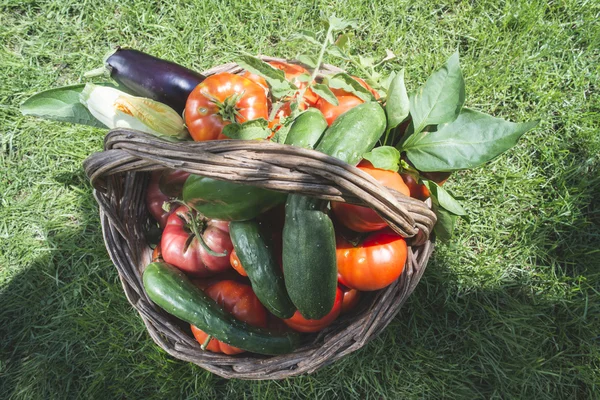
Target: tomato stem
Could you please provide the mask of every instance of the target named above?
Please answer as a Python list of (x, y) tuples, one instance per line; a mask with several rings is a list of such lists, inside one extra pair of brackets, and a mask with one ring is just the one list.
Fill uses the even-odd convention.
[(201, 347), (202, 350), (206, 350), (206, 348), (209, 344), (212, 339), (212, 335), (208, 335), (206, 339), (202, 344)]
[(196, 238), (204, 250), (210, 255), (216, 257), (224, 257), (228, 255), (227, 249), (222, 253), (218, 253), (211, 249), (206, 243), (201, 233), (204, 229), (205, 225), (205, 221), (199, 221), (197, 217), (191, 210), (188, 214), (190, 221), (188, 224), (189, 229), (191, 230), (193, 234), (192, 236)]

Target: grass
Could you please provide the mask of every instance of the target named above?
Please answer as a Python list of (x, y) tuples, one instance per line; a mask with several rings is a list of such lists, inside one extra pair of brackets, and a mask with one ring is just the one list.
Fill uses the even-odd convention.
[[(197, 1), (193, 2), (91, 1), (80, 2), (3, 0), (0, 5), (0, 275), (0, 394), (6, 399), (101, 398), (381, 398), (600, 398), (600, 138), (599, 134), (600, 4), (590, 1), (503, 1), (455, 2), (443, 7), (432, 1), (370, 2), (361, 0), (308, 2)], [(97, 67), (110, 47), (122, 43), (200, 70), (229, 61), (240, 50), (290, 58), (311, 48), (285, 39), (299, 29), (318, 29), (318, 14), (335, 12), (362, 22), (352, 45), (355, 53), (384, 55), (386, 47), (401, 56), (399, 61), (386, 64), (385, 69), (406, 68), (407, 85), (413, 90), (458, 47), (467, 83), (467, 106), (518, 122), (541, 117), (541, 124), (508, 153), (482, 168), (456, 174), (447, 185), (470, 213), (471, 223), (461, 222), (451, 243), (438, 246), (420, 285), (388, 329), (367, 347), (310, 376), (267, 382), (226, 381), (193, 365), (170, 358), (152, 342), (136, 312), (128, 304), (102, 242), (96, 206), (81, 165), (87, 155), (102, 148), (103, 131), (22, 117), (17, 106), (31, 94), (51, 87), (80, 82), (84, 72)]]

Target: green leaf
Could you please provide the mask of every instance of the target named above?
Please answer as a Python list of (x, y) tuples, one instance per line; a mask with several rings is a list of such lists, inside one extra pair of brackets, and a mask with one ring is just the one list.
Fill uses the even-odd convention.
[(465, 101), (465, 91), (464, 82), (461, 69), (460, 69), (458, 52), (455, 52), (441, 69), (433, 73), (422, 87), (419, 88), (416, 93), (410, 96), (410, 110), (415, 128), (415, 133), (421, 132), (426, 126), (450, 122), (454, 120), (459, 114)]
[(302, 73), (304, 74), (299, 75), (294, 79), (296, 79), (301, 82), (305, 82), (306, 83), (311, 81), (311, 75), (307, 73)]
[(327, 85), (321, 84), (315, 84), (311, 86), (311, 87), (314, 93), (315, 93), (324, 99), (328, 102), (336, 106), (340, 104), (337, 98), (331, 91)]
[(375, 59), (373, 57), (369, 56), (360, 56), (359, 54), (359, 62), (362, 66), (366, 68), (373, 67), (375, 63)]
[(381, 86), (387, 90), (390, 86), (392, 82), (396, 76), (397, 75), (395, 71), (391, 71), (389, 75), (381, 81)]
[(457, 216), (453, 214), (438, 206), (434, 202), (432, 208), (437, 217), (437, 221), (434, 227), (434, 233), (438, 239), (444, 242), (448, 241), (451, 237), (453, 233)]
[(524, 123), (514, 123), (479, 112), (464, 108), (456, 120), (450, 123), (440, 125), (436, 132), (422, 132), (411, 136), (402, 144), (402, 149), (416, 168), (422, 171), (450, 171), (473, 168), (490, 161), (515, 145), (520, 137), (527, 131), (535, 127), (540, 121), (532, 121)]
[(339, 31), (343, 30), (347, 28), (352, 28), (357, 29), (358, 25), (357, 21), (340, 18), (334, 14), (330, 16), (328, 20), (329, 26), (333, 31)]
[(285, 79), (285, 75), (283, 71), (274, 67), (258, 58), (250, 55), (242, 55), (235, 61), (238, 65), (247, 70), (264, 78), (270, 86), (272, 95), (278, 99), (292, 94), (297, 88), (291, 83)]
[(313, 56), (305, 54), (300, 54), (302, 55), (297, 56), (297, 60), (313, 69), (318, 67), (317, 66), (317, 61)]
[(404, 81), (404, 69), (394, 77), (389, 86), (385, 108), (387, 119), (387, 129), (390, 130), (394, 128), (404, 121), (409, 114), (410, 108), (410, 104)]
[(355, 95), (361, 99), (365, 101), (375, 101), (373, 94), (367, 89), (361, 85), (358, 81), (346, 73), (341, 72), (334, 75), (328, 79), (328, 86), (331, 88), (344, 90), (346, 92), (351, 93)]
[(290, 38), (292, 40), (302, 40), (311, 43), (320, 47), (322, 44), (317, 38), (315, 33), (307, 30), (300, 30), (300, 31), (293, 34)]
[(224, 135), (232, 139), (252, 140), (255, 139), (264, 139), (271, 135), (271, 131), (268, 127), (268, 122), (263, 118), (247, 121), (241, 124), (237, 123), (232, 123), (224, 127), (223, 132)]
[(326, 52), (329, 54), (342, 59), (346, 61), (350, 61), (350, 56), (337, 46), (333, 45), (326, 48)]
[[(52, 120), (86, 125), (95, 127), (106, 128), (106, 126), (94, 118), (84, 105), (80, 103), (79, 96), (86, 84), (80, 84), (47, 90), (34, 95), (21, 104), (21, 111), (23, 115), (29, 115)], [(99, 84), (105, 86), (115, 86), (108, 84)]]
[(400, 156), (400, 152), (396, 148), (389, 146), (382, 146), (374, 148), (371, 152), (363, 154), (363, 158), (368, 160), (375, 168), (393, 171), (393, 172), (397, 172), (399, 170)]
[(467, 213), (456, 199), (449, 194), (445, 189), (433, 181), (425, 179), (422, 179), (423, 184), (426, 186), (434, 200), (439, 206), (452, 213), (459, 216), (465, 216)]
[(343, 34), (339, 35), (334, 44), (337, 47), (343, 50), (347, 48), (348, 48), (351, 35), (352, 36), (354, 36), (350, 33), (346, 33), (348, 34)]

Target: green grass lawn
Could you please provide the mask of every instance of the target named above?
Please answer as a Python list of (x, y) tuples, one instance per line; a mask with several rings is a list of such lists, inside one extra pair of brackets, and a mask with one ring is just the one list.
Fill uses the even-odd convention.
[[(4, 399), (95, 398), (353, 398), (600, 398), (600, 59), (600, 3), (592, 1), (463, 1), (444, 7), (433, 1), (323, 1), (318, 4), (278, 0), (260, 1), (106, 1), (3, 1), (0, 8), (0, 397)], [(413, 90), (458, 47), (467, 87), (467, 106), (514, 121), (542, 120), (513, 150), (483, 168), (455, 174), (446, 185), (470, 213), (470, 224), (462, 221), (452, 242), (438, 247), (418, 288), (385, 332), (363, 349), (312, 375), (279, 381), (253, 382), (221, 379), (196, 366), (171, 358), (153, 343), (137, 313), (126, 300), (114, 268), (103, 245), (96, 204), (81, 165), (86, 156), (102, 148), (104, 130), (50, 122), (19, 115), (18, 104), (37, 91), (82, 81), (84, 72), (98, 67), (113, 45), (125, 44), (200, 70), (229, 61), (240, 51), (291, 58), (312, 48), (286, 39), (299, 29), (319, 29), (318, 15), (333, 13), (360, 21), (352, 46), (354, 53), (383, 56), (387, 47), (401, 57), (383, 69), (405, 69), (408, 89)]]

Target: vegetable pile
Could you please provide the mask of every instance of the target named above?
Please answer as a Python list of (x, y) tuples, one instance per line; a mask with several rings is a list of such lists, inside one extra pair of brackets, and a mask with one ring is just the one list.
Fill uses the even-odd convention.
[[(438, 218), (434, 231), (439, 240), (449, 239), (457, 217), (467, 217), (461, 205), (442, 186), (454, 171), (480, 166), (512, 147), (523, 134), (538, 122), (512, 123), (464, 107), (465, 89), (457, 52), (419, 88), (409, 95), (404, 82), (404, 71), (384, 76), (376, 69), (396, 58), (390, 51), (380, 63), (366, 57), (355, 57), (348, 52), (348, 35), (340, 33), (355, 24), (333, 16), (321, 41), (315, 33), (304, 32), (296, 38), (319, 46), (318, 56), (300, 55), (297, 63), (264, 60), (245, 54), (234, 60), (243, 70), (240, 74), (217, 73), (207, 77), (178, 65), (135, 50), (119, 48), (105, 60), (105, 67), (85, 75), (90, 79), (102, 74), (110, 76), (116, 83), (97, 82), (54, 89), (34, 95), (21, 106), (24, 114), (107, 128), (125, 127), (139, 130), (169, 141), (246, 140), (270, 141), (315, 150), (355, 166), (390, 189), (421, 200), (429, 199)], [(204, 350), (229, 354), (246, 351), (272, 355), (292, 352), (300, 343), (302, 333), (318, 332), (333, 323), (341, 314), (351, 312), (360, 301), (361, 292), (381, 290), (396, 281), (403, 272), (408, 250), (406, 239), (395, 233), (375, 211), (363, 206), (332, 202), (194, 175), (183, 171), (166, 169), (152, 173), (146, 192), (146, 206), (160, 234), (154, 245), (153, 261), (143, 272), (143, 283), (149, 298), (165, 311), (190, 324), (191, 332)], [(319, 74), (326, 52), (356, 66), (363, 78), (339, 72), (324, 76)]]

